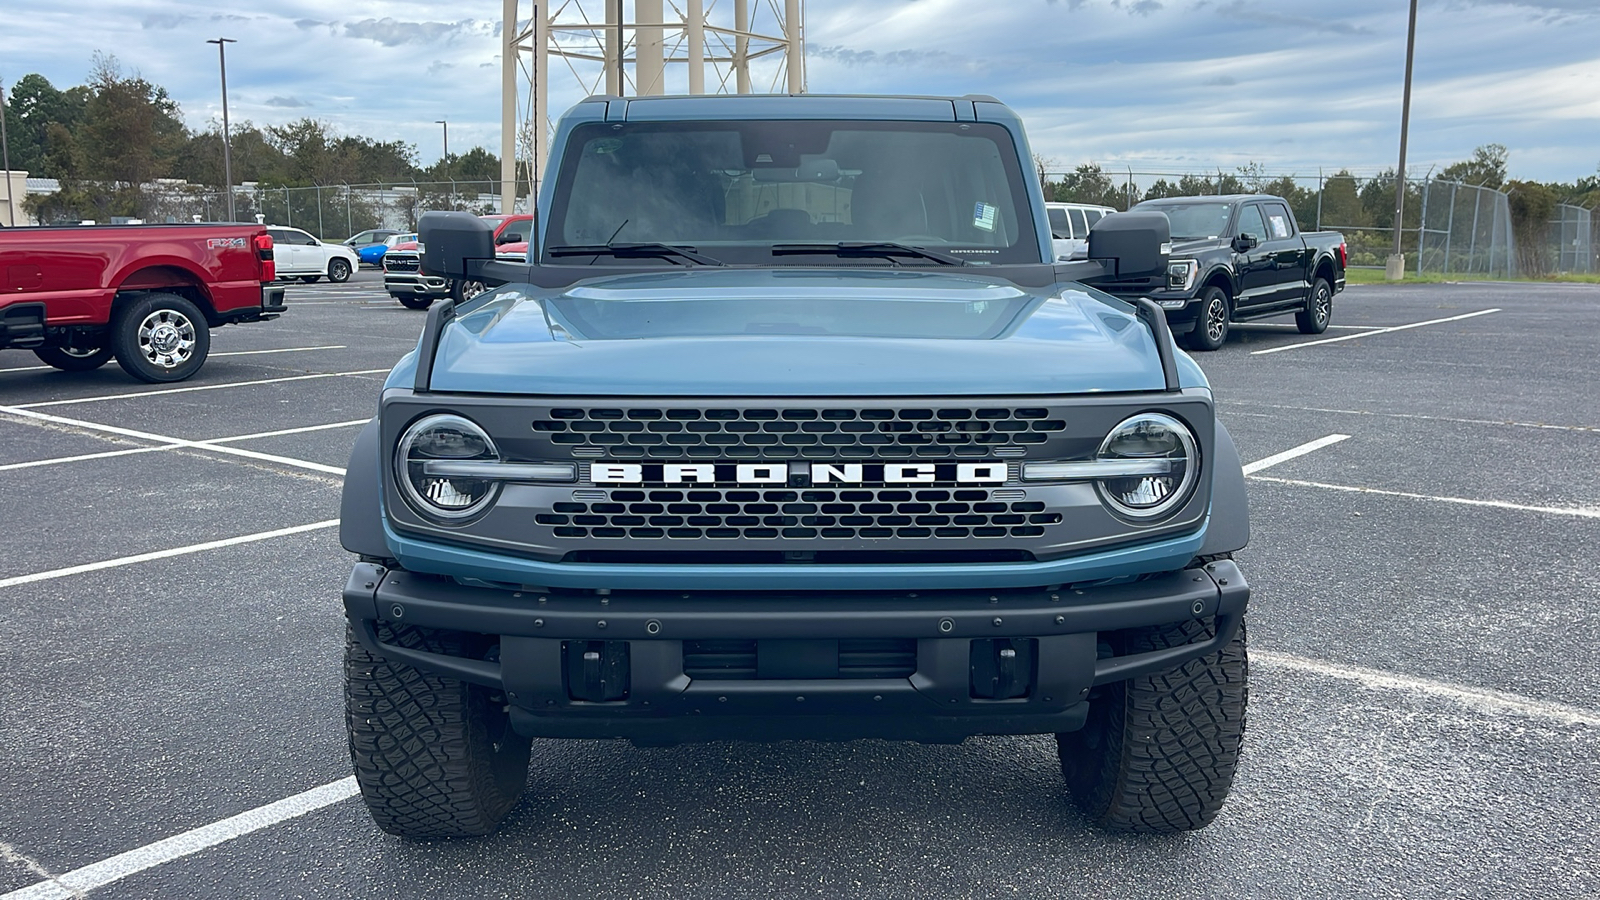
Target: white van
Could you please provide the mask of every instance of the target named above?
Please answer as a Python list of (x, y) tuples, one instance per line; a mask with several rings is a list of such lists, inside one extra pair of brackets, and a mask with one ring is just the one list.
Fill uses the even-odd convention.
[(1088, 229), (1102, 217), (1118, 211), (1111, 207), (1073, 203), (1045, 203), (1051, 233), (1054, 254), (1057, 259), (1069, 259), (1087, 249)]

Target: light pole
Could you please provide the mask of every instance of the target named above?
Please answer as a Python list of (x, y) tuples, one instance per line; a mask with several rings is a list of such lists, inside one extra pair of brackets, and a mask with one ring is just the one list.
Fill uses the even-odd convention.
[(1401, 128), (1400, 133), (1398, 167), (1396, 177), (1396, 204), (1393, 224), (1394, 232), (1393, 250), (1386, 263), (1386, 280), (1401, 280), (1404, 276), (1404, 258), (1402, 250), (1403, 216), (1406, 182), (1406, 153), (1413, 64), (1414, 42), (1417, 12), (1417, 0), (1410, 0)]
[(226, 81), (225, 44), (237, 42), (227, 37), (205, 41), (217, 45), (219, 49), (219, 64), (221, 76), (222, 105), (223, 113), (223, 141), (224, 175), (228, 221), (232, 222), (236, 220), (235, 204), (232, 189), (230, 141), (230, 132)]
[[(441, 174), (449, 181), (449, 176), (448, 167), (449, 163), (448, 144), (448, 124), (446, 120), (436, 120), (436, 124), (440, 124), (443, 128), (443, 153), (441, 159)], [(449, 202), (453, 208), (453, 190), (449, 192)]]
[(7, 225), (14, 227), (16, 223), (16, 214), (13, 193), (13, 181), (9, 165), (9, 155), (5, 121), (6, 117), (6, 109), (4, 85), (0, 81), (0, 172), (3, 172), (7, 194), (7, 206), (8, 214)]

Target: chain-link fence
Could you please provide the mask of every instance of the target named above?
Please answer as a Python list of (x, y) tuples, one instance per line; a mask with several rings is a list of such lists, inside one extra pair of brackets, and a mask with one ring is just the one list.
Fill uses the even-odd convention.
[[(1237, 173), (1212, 172), (1043, 172), (1048, 199), (1093, 203), (1124, 209), (1138, 201), (1160, 197), (1263, 193), (1285, 197), (1304, 230), (1335, 230), (1344, 234), (1353, 267), (1382, 267), (1394, 248), (1395, 183), (1393, 176), (1351, 174), (1345, 169), (1331, 175), (1272, 174), (1247, 167)], [(1508, 195), (1492, 188), (1429, 178), (1407, 179), (1401, 246), (1415, 272), (1510, 277), (1518, 272)]]
[(1599, 211), (1568, 204), (1557, 204), (1555, 216), (1550, 220), (1546, 241), (1537, 248), (1537, 258), (1530, 261), (1528, 268), (1540, 267), (1533, 274), (1577, 273), (1590, 274), (1600, 271), (1597, 249), (1593, 240), (1594, 220)]
[[(235, 219), (246, 223), (260, 217), (268, 224), (297, 227), (329, 241), (373, 228), (413, 229), (424, 211), (453, 210), (484, 214), (501, 213), (500, 182), (494, 181), (404, 182), (375, 184), (302, 187), (277, 187), (247, 183), (234, 190)], [(144, 194), (145, 219), (152, 222), (225, 221), (227, 216), (225, 192), (185, 183), (165, 182), (146, 187)], [(525, 211), (526, 196), (519, 198), (517, 211)]]

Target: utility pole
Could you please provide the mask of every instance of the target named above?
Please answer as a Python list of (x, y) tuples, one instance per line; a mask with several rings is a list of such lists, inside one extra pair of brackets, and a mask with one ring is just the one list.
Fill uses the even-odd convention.
[(219, 64), (221, 76), (221, 84), (223, 111), (223, 141), (224, 175), (228, 221), (233, 223), (236, 219), (235, 206), (232, 188), (229, 113), (226, 81), (225, 44), (238, 42), (232, 39), (220, 38), (206, 41), (217, 45), (219, 49)]
[(0, 169), (4, 174), (7, 197), (8, 220), (6, 224), (12, 228), (17, 223), (14, 199), (13, 181), (9, 164), (9, 155), (5, 121), (6, 117), (6, 108), (4, 83), (0, 81)]
[(1403, 279), (1405, 266), (1402, 248), (1404, 203), (1406, 187), (1406, 155), (1413, 66), (1414, 42), (1417, 13), (1417, 0), (1410, 0), (1410, 4), (1399, 150), (1399, 158), (1396, 176), (1396, 204), (1393, 224), (1394, 238), (1392, 253), (1386, 262), (1386, 279), (1396, 281)]

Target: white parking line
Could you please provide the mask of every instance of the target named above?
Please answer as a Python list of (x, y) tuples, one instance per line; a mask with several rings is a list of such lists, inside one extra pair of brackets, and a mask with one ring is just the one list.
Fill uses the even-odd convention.
[(124, 566), (254, 542), (290, 535), (335, 527), (340, 523), (338, 519), (319, 522), (162, 550), (1, 579), (0, 588), (9, 587)]
[(1360, 493), (1428, 501), (1584, 518), (1600, 519), (1600, 507), (1560, 507), (1540, 506), (1499, 501), (1440, 496), (1347, 485), (1342, 485), (1253, 474), (1247, 477), (1257, 480), (1282, 484), (1352, 493)]
[(86, 461), (177, 449), (179, 445), (165, 445), (167, 446), (142, 447), (80, 455), (61, 458), (55, 458), (0, 465), (0, 472), (76, 462)]
[[(208, 357), (223, 357), (272, 354), (326, 350), (347, 349), (346, 345), (325, 345), (327, 346), (283, 348), (259, 350), (230, 351), (210, 353)], [(0, 374), (16, 372), (45, 371), (54, 369), (54, 366), (40, 366), (15, 367), (0, 369)]]
[(94, 396), (81, 398), (22, 404), (6, 408), (13, 409), (29, 409), (154, 396), (252, 386), (318, 379), (379, 374), (387, 374), (391, 369), (378, 369), (314, 374), (212, 384)]
[(1457, 321), (1499, 312), (1500, 308), (1491, 308), (1461, 315), (1397, 326), (1381, 328), (1377, 330), (1287, 345), (1254, 351), (1250, 355), (1263, 355), (1301, 348), (1328, 344), (1351, 340), (1432, 325)]
[[(135, 448), (0, 465), (0, 471), (6, 471), (75, 462), (109, 458), (143, 453), (167, 451), (188, 447), (196, 449), (217, 449), (213, 445), (319, 431), (347, 428), (366, 424), (366, 419), (311, 426), (228, 437), (207, 439), (190, 443), (172, 443), (162, 446)], [(319, 465), (297, 460), (308, 465)]]
[[(1238, 405), (1257, 406), (1265, 408), (1296, 411), (1432, 421), (1440, 421), (1453, 423), (1596, 433), (1600, 431), (1600, 427), (1592, 426), (1533, 423), (1510, 420), (1489, 420), (1418, 414), (1398, 413), (1330, 408), (1321, 408), (1265, 403), (1246, 400), (1228, 400), (1224, 405)], [(1243, 413), (1244, 415), (1265, 416), (1265, 414)]]
[(1351, 435), (1339, 434), (1331, 434), (1270, 456), (1243, 466), (1244, 474), (1249, 475), (1348, 439)]
[(1250, 663), (1266, 662), (1268, 666), (1299, 670), (1342, 680), (1355, 681), (1368, 687), (1445, 698), (1490, 715), (1512, 714), (1566, 724), (1600, 727), (1600, 712), (1566, 704), (1536, 699), (1513, 693), (1466, 686), (1361, 667), (1349, 666), (1283, 653), (1253, 649), (1250, 653)]
[[(0, 900), (65, 900), (160, 865), (357, 796), (360, 790), (351, 776), (124, 853), (0, 896)], [(1513, 715), (1570, 725), (1600, 727), (1600, 714), (1577, 706), (1535, 699), (1512, 693), (1465, 686), (1430, 679), (1332, 663), (1284, 653), (1256, 649), (1251, 652), (1252, 662), (1265, 663), (1264, 669), (1280, 668), (1301, 671), (1328, 678), (1357, 682), (1369, 688), (1447, 700), (1488, 716)]]
[(351, 776), (289, 797), (62, 874), (0, 896), (0, 900), (69, 900), (146, 870), (356, 796), (359, 789)]
[[(221, 444), (221, 440), (238, 440), (244, 438), (216, 439), (209, 441), (194, 441), (37, 412), (29, 408), (0, 406), (0, 413), (95, 431), (99, 431), (167, 445), (172, 449), (183, 447), (272, 462), (296, 468), (343, 476), (345, 469), (304, 460), (247, 450)], [(342, 427), (351, 423), (338, 423), (334, 426), (315, 426), (306, 430), (325, 427)], [(264, 434), (247, 437), (268, 436)]]

